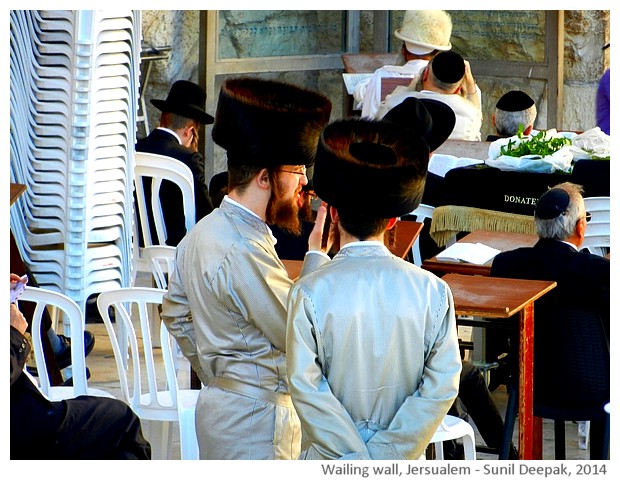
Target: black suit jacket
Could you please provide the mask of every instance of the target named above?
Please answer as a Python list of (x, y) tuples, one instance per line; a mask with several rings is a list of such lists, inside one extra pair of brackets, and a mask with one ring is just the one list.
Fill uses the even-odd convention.
[[(203, 156), (179, 144), (178, 139), (168, 132), (160, 129), (155, 129), (145, 138), (138, 141), (136, 145), (136, 151), (168, 156), (179, 160), (191, 169), (194, 179), (194, 190), (196, 214), (196, 223), (213, 210), (205, 177)], [(181, 191), (170, 182), (162, 182), (160, 194), (163, 215), (167, 233), (166, 245), (176, 246), (186, 234)], [(151, 234), (155, 234), (154, 225), (150, 211), (149, 214), (149, 223), (152, 227)], [(145, 183), (145, 193), (150, 195), (150, 185)]]
[(494, 258), (491, 269), (491, 276), (556, 281), (558, 286), (536, 301), (537, 320), (541, 310), (560, 308), (585, 308), (599, 313), (609, 339), (610, 299), (610, 262), (605, 258), (582, 251), (578, 252), (568, 244), (554, 240), (540, 239), (534, 246), (501, 253)]
[(10, 330), (11, 370), (10, 404), (11, 458), (21, 458), (27, 453), (38, 452), (39, 458), (48, 458), (43, 450), (54, 444), (59, 425), (59, 421), (65, 406), (60, 402), (51, 402), (45, 398), (23, 371), (30, 347), (26, 339), (18, 330), (11, 326)]

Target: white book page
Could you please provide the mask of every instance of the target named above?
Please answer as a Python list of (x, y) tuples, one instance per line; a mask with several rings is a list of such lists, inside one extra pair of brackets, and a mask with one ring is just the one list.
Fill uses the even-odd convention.
[(360, 83), (371, 77), (373, 73), (343, 73), (342, 75), (347, 91), (348, 95), (353, 95), (356, 86)]
[(465, 262), (479, 265), (483, 265), (496, 256), (496, 255), (502, 251), (480, 243), (461, 243), (457, 242), (435, 256), (439, 260), (446, 261)]

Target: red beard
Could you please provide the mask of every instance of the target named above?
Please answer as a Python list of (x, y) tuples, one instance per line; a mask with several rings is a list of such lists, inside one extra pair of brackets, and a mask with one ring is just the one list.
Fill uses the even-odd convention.
[(299, 236), (302, 232), (302, 226), (299, 217), (299, 208), (297, 202), (294, 198), (287, 200), (282, 198), (273, 190), (267, 206), (266, 217), (266, 223), (272, 225), (276, 225), (282, 229), (294, 235)]

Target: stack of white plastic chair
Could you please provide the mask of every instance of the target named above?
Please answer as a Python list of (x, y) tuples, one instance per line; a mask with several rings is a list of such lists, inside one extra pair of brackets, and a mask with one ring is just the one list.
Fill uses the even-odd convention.
[[(127, 286), (131, 283), (131, 255), (133, 196), (133, 165), (138, 97), (141, 33), (140, 11), (127, 10), (114, 11), (10, 10), (10, 147), (11, 181), (27, 185), (26, 191), (14, 204), (10, 217), (12, 231), (22, 258), (40, 286), (67, 295), (84, 311), (88, 297), (109, 289)], [(65, 334), (70, 335), (69, 325), (65, 325)]]

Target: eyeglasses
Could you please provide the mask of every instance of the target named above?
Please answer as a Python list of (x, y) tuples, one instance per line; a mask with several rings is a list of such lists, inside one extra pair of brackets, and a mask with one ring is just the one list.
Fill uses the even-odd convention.
[(589, 212), (586, 212), (584, 217), (587, 223), (591, 220), (592, 216), (593, 215)]
[(281, 169), (277, 171), (288, 173), (305, 176), (306, 174), (306, 168), (304, 167), (301, 171), (289, 170)]

